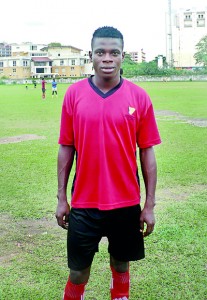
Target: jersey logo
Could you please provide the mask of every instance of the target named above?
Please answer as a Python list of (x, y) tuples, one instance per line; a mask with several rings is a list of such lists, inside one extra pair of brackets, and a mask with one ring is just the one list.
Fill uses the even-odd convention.
[(129, 105), (129, 114), (132, 115), (135, 111), (136, 109), (134, 107), (130, 107)]

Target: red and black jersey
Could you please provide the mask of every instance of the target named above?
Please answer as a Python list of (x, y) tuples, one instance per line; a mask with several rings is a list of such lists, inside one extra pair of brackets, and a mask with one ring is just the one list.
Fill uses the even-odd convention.
[(140, 203), (140, 189), (137, 178), (137, 169), (136, 152), (137, 146), (140, 148), (147, 148), (155, 145), (161, 142), (155, 118), (152, 104), (148, 95), (143, 89), (131, 82), (122, 78), (119, 84), (107, 93), (102, 93), (92, 82), (91, 78), (80, 81), (70, 86), (66, 92), (62, 108), (61, 126), (60, 131), (59, 144), (66, 145), (74, 145), (77, 153), (76, 169), (76, 173), (73, 192), (71, 202), (72, 207), (77, 208), (97, 208), (101, 210), (108, 210), (135, 205)]

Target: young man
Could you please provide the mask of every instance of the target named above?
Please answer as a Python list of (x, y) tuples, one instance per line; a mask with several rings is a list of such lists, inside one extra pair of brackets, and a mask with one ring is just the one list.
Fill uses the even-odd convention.
[(52, 84), (52, 99), (55, 93), (57, 98), (57, 81), (56, 83), (55, 79), (53, 79)]
[[(112, 274), (111, 287), (110, 291), (112, 300), (129, 300), (129, 261), (144, 259), (144, 248), (143, 237), (152, 233), (155, 223), (154, 211), (156, 180), (156, 163), (153, 146), (161, 142), (154, 115), (152, 104), (149, 97), (143, 89), (120, 76), (120, 70), (124, 55), (123, 49), (124, 45), (123, 36), (116, 28), (106, 26), (97, 29), (92, 36), (90, 57), (94, 67), (95, 75), (71, 85), (66, 92), (63, 104), (59, 142), (60, 146), (58, 156), (58, 203), (56, 213), (58, 225), (68, 230), (68, 264), (70, 271), (64, 294), (64, 300), (84, 300), (84, 290), (89, 278), (92, 261), (102, 236), (107, 236), (109, 243), (108, 250), (110, 257), (110, 266)], [(145, 184), (146, 197), (142, 211), (140, 207), (140, 192), (136, 154), (138, 145), (142, 172)], [(73, 164), (74, 154), (76, 154), (76, 173), (73, 181), (71, 205), (68, 203), (66, 191), (70, 172)], [(144, 222), (147, 226), (144, 232)]]
[(46, 89), (45, 84), (46, 86), (46, 80), (45, 82), (44, 78), (42, 78), (42, 84), (41, 82), (42, 86), (42, 99), (45, 99), (45, 95)]

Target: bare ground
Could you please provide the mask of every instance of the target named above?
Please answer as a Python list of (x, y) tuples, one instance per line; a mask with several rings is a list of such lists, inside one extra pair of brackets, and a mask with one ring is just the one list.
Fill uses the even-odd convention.
[[(23, 253), (32, 252), (34, 248), (41, 244), (41, 236), (46, 235), (50, 235), (51, 239), (66, 242), (66, 231), (61, 228), (57, 225), (55, 216), (51, 216), (47, 218), (44, 218), (36, 220), (29, 219), (19, 220), (12, 220), (10, 215), (4, 214), (0, 214), (0, 241), (1, 245), (0, 262), (1, 266), (8, 266), (12, 261), (12, 259)], [(162, 205), (159, 205), (163, 202), (172, 201), (186, 201), (191, 194), (193, 193), (202, 191), (206, 189), (206, 185), (196, 185), (186, 190), (183, 186), (182, 190), (174, 189), (163, 189), (157, 191), (157, 200), (158, 206), (157, 209), (162, 209)], [(107, 243), (107, 239), (103, 238), (101, 243)]]
[(35, 140), (44, 139), (47, 137), (43, 136), (39, 136), (35, 134), (25, 134), (18, 136), (6, 137), (0, 138), (0, 144), (2, 144), (17, 143), (30, 140)]
[(174, 121), (178, 123), (185, 123), (189, 124), (193, 126), (202, 127), (207, 127), (207, 119), (201, 118), (193, 118), (187, 117), (177, 112), (175, 112), (167, 110), (156, 110), (155, 113), (157, 120), (168, 121)]

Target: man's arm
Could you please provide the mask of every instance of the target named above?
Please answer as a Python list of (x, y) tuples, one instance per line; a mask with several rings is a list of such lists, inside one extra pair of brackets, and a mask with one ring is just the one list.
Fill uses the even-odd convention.
[(140, 160), (143, 178), (144, 180), (146, 194), (146, 198), (143, 210), (142, 209), (140, 220), (140, 224), (141, 230), (144, 230), (144, 223), (146, 223), (147, 227), (144, 233), (144, 237), (145, 236), (149, 235), (153, 231), (155, 223), (154, 209), (155, 203), (155, 194), (157, 179), (157, 169), (155, 156), (153, 147), (148, 147), (150, 148), (140, 149)]
[(74, 158), (75, 150), (74, 146), (68, 146), (60, 145), (59, 151), (58, 154), (57, 175), (58, 179), (58, 190), (57, 194), (58, 202), (56, 212), (56, 218), (59, 226), (64, 227), (62, 228), (67, 229), (68, 224), (68, 216), (70, 211), (70, 207), (67, 200), (67, 186), (69, 177), (72, 167)]

